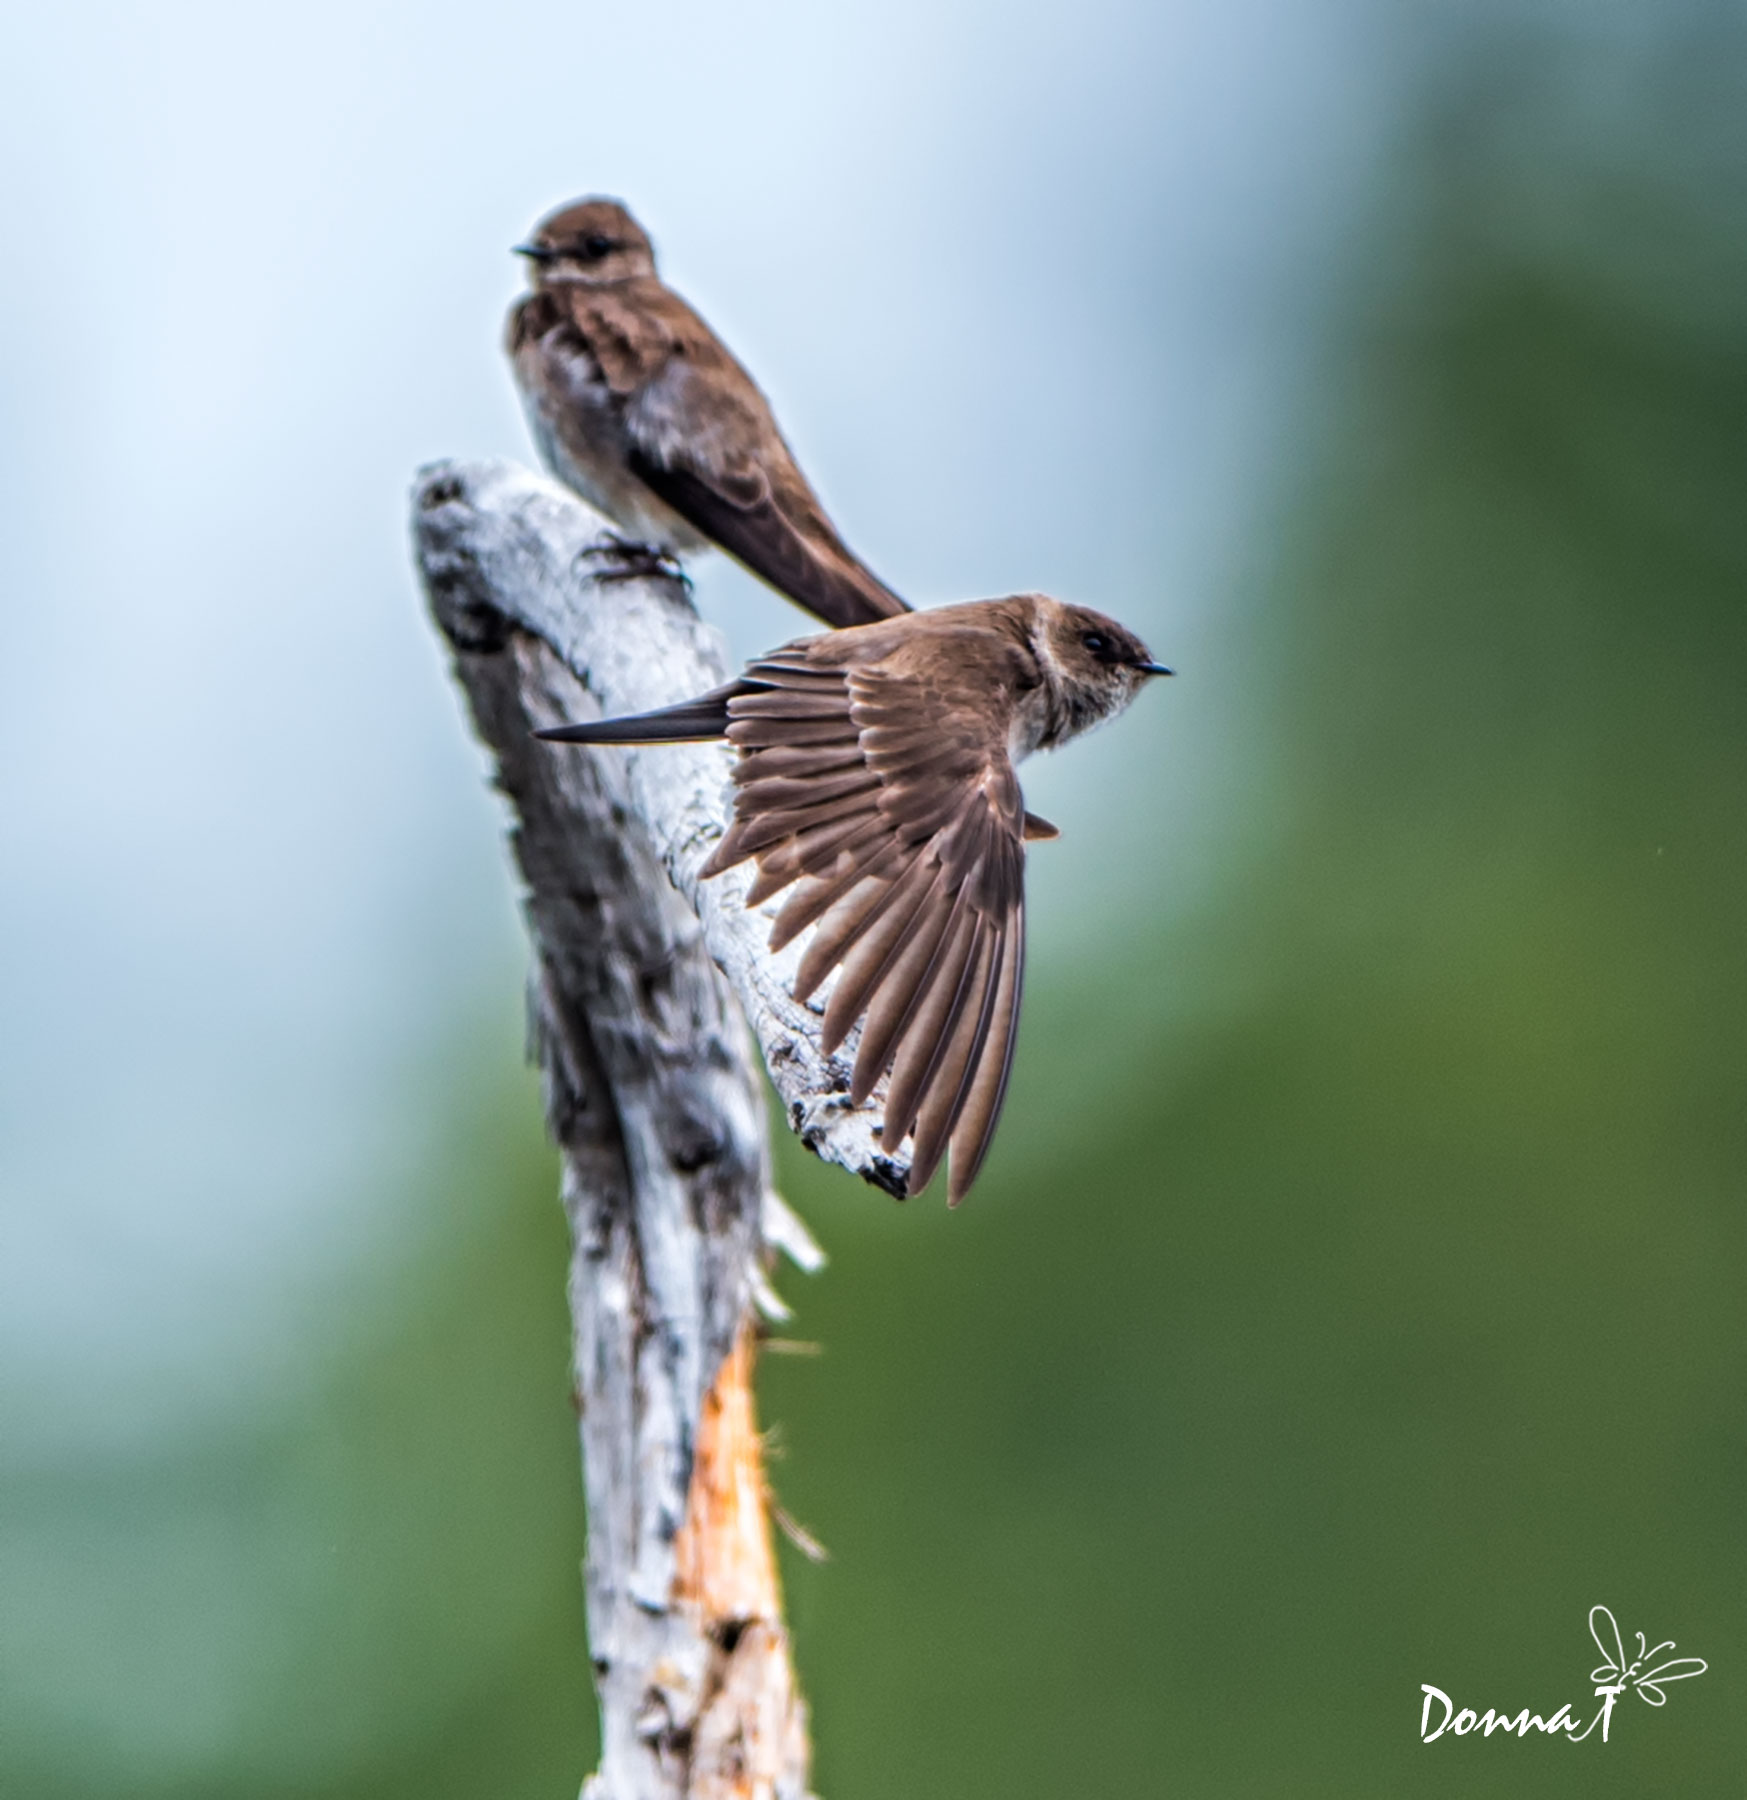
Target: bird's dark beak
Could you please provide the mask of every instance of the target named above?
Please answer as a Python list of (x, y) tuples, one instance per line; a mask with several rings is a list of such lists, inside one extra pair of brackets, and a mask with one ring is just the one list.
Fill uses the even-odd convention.
[(1171, 669), (1154, 662), (1139, 662), (1131, 665), (1138, 673), (1149, 676), (1170, 676), (1175, 672)]
[(529, 243), (512, 246), (512, 253), (527, 257), (537, 262), (544, 263), (554, 259), (556, 252), (547, 247)]

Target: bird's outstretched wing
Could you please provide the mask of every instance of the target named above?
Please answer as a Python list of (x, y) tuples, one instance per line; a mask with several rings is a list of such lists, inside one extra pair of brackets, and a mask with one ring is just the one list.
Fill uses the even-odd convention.
[(727, 737), (740, 748), (734, 821), (702, 872), (711, 876), (750, 858), (758, 867), (750, 904), (793, 887), (772, 930), (772, 949), (781, 948), (810, 924), (816, 928), (797, 975), (796, 998), (807, 999), (835, 967), (839, 975), (825, 1012), (823, 1044), (829, 1054), (861, 1023), (850, 1094), (860, 1104), (890, 1071), (881, 1141), (890, 1149), (912, 1137), (911, 1192), (921, 1192), (950, 1150), (949, 1202), (964, 1198), (985, 1159), (1001, 1110), (1016, 1041), (1024, 962), (1024, 807), (986, 675), (974, 668), (975, 644), (954, 664), (942, 658), (833, 666), (799, 644), (749, 668), (741, 691), (727, 698)]
[(525, 322), (512, 324), (512, 353), (518, 333), (542, 333), (557, 324), (574, 347), (585, 350), (616, 400), (628, 442), (630, 471), (671, 510), (786, 596), (837, 628), (867, 623), (910, 610), (846, 547), (797, 464), (753, 378), (682, 298), (655, 279), (602, 286), (554, 286), (535, 297)]

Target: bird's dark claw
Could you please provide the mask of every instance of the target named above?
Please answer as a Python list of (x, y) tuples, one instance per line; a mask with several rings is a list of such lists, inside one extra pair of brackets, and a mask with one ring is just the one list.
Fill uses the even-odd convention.
[(677, 583), (687, 594), (691, 592), (691, 582), (677, 558), (651, 545), (605, 534), (579, 552), (578, 561), (592, 564), (591, 575), (599, 583), (644, 579), (663, 579)]

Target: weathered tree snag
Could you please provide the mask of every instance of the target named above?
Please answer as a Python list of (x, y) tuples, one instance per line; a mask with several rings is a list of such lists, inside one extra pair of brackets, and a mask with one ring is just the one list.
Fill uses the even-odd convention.
[(533, 950), (530, 1016), (573, 1239), (570, 1288), (588, 1520), (587, 1610), (602, 1720), (602, 1760), (585, 1800), (799, 1800), (806, 1788), (809, 1747), (780, 1608), (751, 1392), (753, 1303), (765, 1287), (766, 1246), (817, 1267), (818, 1250), (769, 1186), (764, 1100), (743, 1019), (750, 1019), (792, 1124), (819, 1153), (900, 1192), (905, 1165), (879, 1153), (872, 1111), (848, 1106), (848, 1065), (819, 1053), (818, 1015), (788, 998), (793, 960), (764, 952), (768, 921), (746, 911), (740, 872), (703, 885), (695, 874), (727, 817), (729, 752), (715, 745), (581, 751), (534, 740), (540, 726), (666, 704), (721, 683), (726, 673), (718, 636), (700, 623), (680, 583), (622, 568), (605, 523), (565, 489), (506, 464), (426, 469), (415, 491), (414, 538), (429, 601), (510, 805)]

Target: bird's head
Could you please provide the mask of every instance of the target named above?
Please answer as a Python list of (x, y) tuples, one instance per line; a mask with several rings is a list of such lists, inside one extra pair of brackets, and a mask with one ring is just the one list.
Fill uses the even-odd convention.
[(1121, 713), (1149, 678), (1172, 673), (1154, 660), (1146, 645), (1125, 627), (1094, 609), (1037, 596), (1030, 637), (1061, 725), (1050, 741), (1061, 742)]
[(648, 236), (620, 202), (602, 198), (590, 198), (569, 205), (547, 217), (515, 252), (531, 260), (535, 287), (559, 283), (602, 285), (656, 274), (654, 252)]

